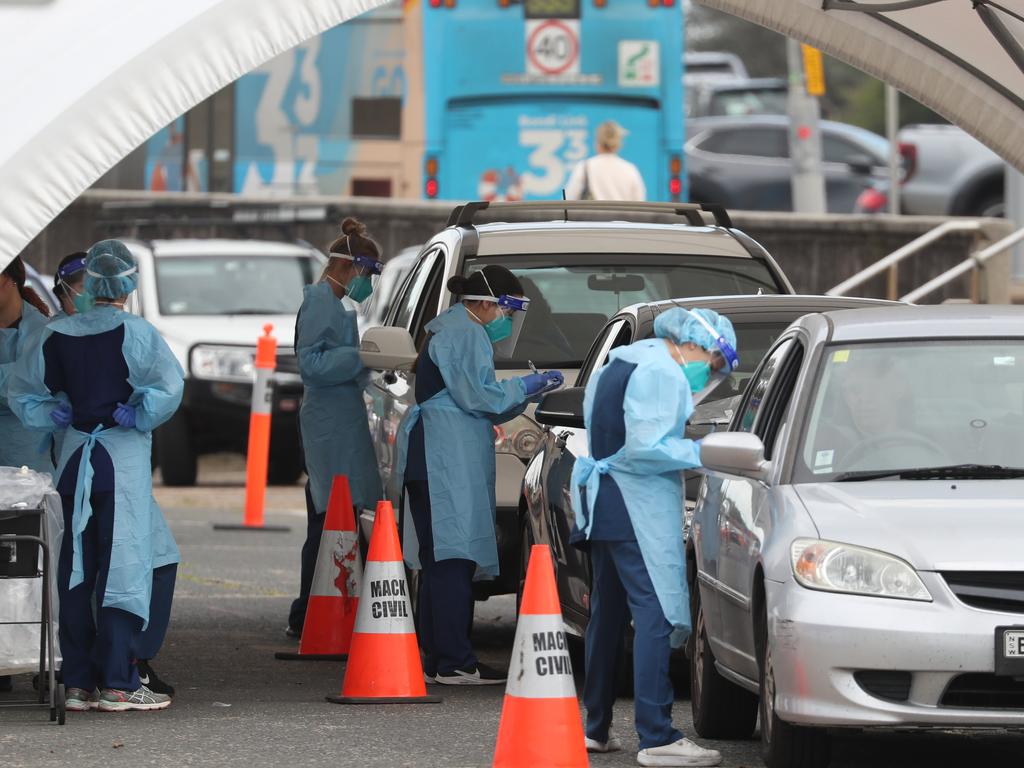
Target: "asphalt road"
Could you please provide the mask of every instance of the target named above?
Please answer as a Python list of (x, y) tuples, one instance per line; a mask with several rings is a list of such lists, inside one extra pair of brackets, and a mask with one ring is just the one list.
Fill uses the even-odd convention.
[[(0, 766), (246, 766), (328, 766), (490, 766), (503, 696), (503, 687), (440, 689), (442, 704), (349, 707), (325, 703), (323, 696), (339, 692), (343, 669), (338, 662), (276, 662), (273, 652), (295, 647), (282, 633), (288, 606), (297, 587), (297, 559), (305, 524), (301, 488), (273, 489), (268, 498), (268, 522), (293, 526), (289, 534), (214, 532), (212, 522), (240, 522), (242, 497), (236, 466), (218, 472), (204, 470), (202, 489), (156, 490), (183, 553), (170, 634), (155, 667), (179, 689), (173, 707), (163, 712), (114, 714), (69, 713), (66, 727), (52, 725), (42, 710), (0, 710)], [(942, 732), (938, 734), (836, 735), (834, 767), (933, 768), (940, 766), (1018, 766), (1024, 759), (1024, 737), (998, 733), (981, 736)], [(475, 641), (483, 661), (506, 666), (514, 631), (514, 602), (508, 598), (489, 601), (478, 608)], [(636, 737), (632, 727), (632, 701), (620, 701), (614, 726), (627, 746), (623, 753), (593, 757), (592, 766), (635, 766)], [(716, 742), (730, 768), (760, 765), (758, 741)], [(674, 711), (678, 727), (691, 733), (689, 702), (679, 700)], [(29, 677), (20, 676), (15, 685), (23, 695), (29, 687)]]

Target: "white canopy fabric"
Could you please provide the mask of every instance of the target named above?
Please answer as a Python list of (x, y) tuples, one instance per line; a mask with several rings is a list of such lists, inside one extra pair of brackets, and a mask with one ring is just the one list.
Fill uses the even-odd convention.
[(381, 4), (381, 0), (77, 0), (0, 0), (0, 249), (0, 270), (55, 216), (117, 162), (161, 128), (216, 91), (275, 56), (329, 28)]
[(1024, 48), (1024, 0), (695, 0), (701, 4), (733, 14), (809, 44), (897, 87), (982, 141), (1011, 164), (1024, 172)]

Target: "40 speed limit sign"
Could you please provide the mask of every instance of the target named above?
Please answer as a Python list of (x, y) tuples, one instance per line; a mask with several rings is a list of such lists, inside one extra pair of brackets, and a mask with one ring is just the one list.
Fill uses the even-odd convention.
[(554, 76), (580, 73), (580, 26), (578, 20), (546, 19), (548, 20), (527, 20), (526, 25), (526, 73), (532, 75)]

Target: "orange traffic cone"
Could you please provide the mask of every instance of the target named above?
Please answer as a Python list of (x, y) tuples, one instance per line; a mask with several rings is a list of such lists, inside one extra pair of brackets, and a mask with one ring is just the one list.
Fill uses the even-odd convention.
[(570, 660), (555, 583), (550, 551), (548, 545), (534, 545), (531, 552), (515, 639), (493, 764), (494, 768), (524, 768), (541, 765), (551, 768), (573, 768), (589, 766)]
[(334, 476), (298, 653), (292, 652), (277, 652), (274, 657), (280, 660), (345, 660), (349, 651), (358, 603), (362, 569), (350, 490), (346, 475)]
[(329, 702), (347, 704), (384, 703), (438, 703), (441, 697), (426, 695), (423, 671), (415, 632), (402, 555), (393, 508), (390, 502), (382, 501), (378, 503), (363, 580), (359, 605), (341, 695), (326, 697)]

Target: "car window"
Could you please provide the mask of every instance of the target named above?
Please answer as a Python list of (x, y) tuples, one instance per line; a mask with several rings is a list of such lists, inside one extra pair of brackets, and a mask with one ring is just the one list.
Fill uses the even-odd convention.
[(845, 139), (829, 133), (824, 133), (822, 139), (823, 161), (832, 163), (849, 164), (854, 158), (873, 157), (866, 149)]
[(762, 364), (747, 388), (738, 420), (734, 429), (743, 432), (751, 432), (755, 429), (772, 381), (779, 371), (789, 349), (793, 343), (793, 339), (786, 339), (776, 347)]
[(406, 282), (401, 294), (401, 298), (395, 303), (392, 315), (389, 319), (388, 325), (407, 328), (411, 330), (412, 323), (420, 297), (432, 273), (432, 269), (439, 257), (440, 249), (434, 249), (423, 256), (413, 268)]
[(782, 159), (789, 158), (788, 138), (785, 129), (773, 127), (747, 127), (714, 129), (698, 146), (700, 150), (713, 153)]
[(469, 258), (464, 265), (464, 273), (469, 274), (491, 263), (500, 263), (508, 267), (520, 280), (531, 302), (512, 360), (499, 362), (499, 367), (524, 368), (530, 359), (538, 366), (557, 368), (579, 368), (598, 334), (611, 317), (627, 306), (683, 296), (731, 295), (782, 292), (765, 262), (748, 258), (690, 255), (602, 253), (597, 254), (511, 255)]
[(755, 432), (762, 440), (765, 450), (765, 458), (771, 460), (778, 436), (784, 424), (804, 353), (802, 343), (794, 340), (785, 359), (782, 364), (768, 394), (765, 415), (758, 422)]
[(426, 325), (437, 316), (440, 297), (444, 283), (446, 261), (443, 252), (439, 250), (439, 256), (430, 267), (421, 297), (417, 302), (419, 306), (414, 324), (411, 329), (415, 345), (418, 350), (426, 336)]
[(776, 115), (786, 115), (788, 108), (788, 95), (786, 89), (751, 88), (751, 89), (730, 88), (726, 90), (721, 90), (713, 93), (708, 110), (708, 114), (714, 116), (728, 116), (761, 115), (769, 114)]
[(296, 314), (303, 300), (303, 287), (314, 280), (319, 263), (308, 256), (250, 256), (243, 254), (228, 256), (206, 255), (159, 257), (155, 260), (156, 284), (159, 310), (162, 315), (180, 316), (250, 314)]
[(581, 387), (585, 386), (593, 372), (606, 363), (608, 355), (612, 349), (632, 342), (633, 326), (624, 318), (620, 318), (609, 324), (598, 338), (595, 343), (577, 378), (575, 386)]

